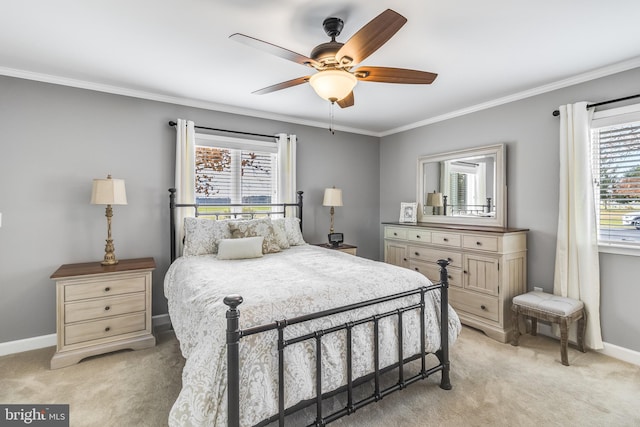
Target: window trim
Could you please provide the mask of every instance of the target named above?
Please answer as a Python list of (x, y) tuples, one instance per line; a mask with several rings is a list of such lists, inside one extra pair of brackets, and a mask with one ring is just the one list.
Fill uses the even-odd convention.
[[(228, 149), (235, 152), (232, 156), (232, 160), (235, 164), (234, 170), (239, 169), (241, 160), (241, 151), (256, 151), (270, 154), (271, 158), (272, 174), (271, 178), (272, 182), (271, 185), (274, 193), (272, 195), (272, 203), (278, 203), (281, 196), (278, 191), (278, 178), (280, 171), (278, 163), (278, 145), (276, 141), (264, 141), (215, 135), (196, 133), (194, 147), (202, 146), (207, 147)], [(240, 195), (233, 193), (231, 195), (231, 204), (240, 204), (241, 200)], [(232, 181), (240, 177), (238, 176), (232, 176)]]
[[(594, 112), (590, 126), (590, 131), (602, 128), (636, 121), (640, 121), (640, 103)], [(632, 256), (640, 257), (640, 244), (626, 244), (619, 242), (601, 242), (598, 236), (598, 249), (599, 253), (603, 253)]]

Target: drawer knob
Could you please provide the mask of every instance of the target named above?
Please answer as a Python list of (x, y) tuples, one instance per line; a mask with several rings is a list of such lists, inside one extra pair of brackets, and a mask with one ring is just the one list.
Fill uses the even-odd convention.
[(447, 258), (447, 261), (452, 262), (453, 261), (452, 258)]
[(105, 312), (106, 311), (110, 310), (110, 306), (106, 306), (105, 308)]
[(414, 267), (415, 271), (419, 271), (419, 268), (418, 267)]
[(407, 258), (403, 258), (403, 261), (407, 261)]
[(109, 332), (111, 328), (110, 327), (106, 327), (105, 330), (105, 332)]
[(416, 239), (417, 237), (418, 239), (422, 237), (420, 235), (416, 235)]
[(397, 236), (397, 233), (395, 232), (392, 234), (395, 236)]
[(448, 238), (443, 238), (444, 243), (445, 242), (448, 242)]
[(468, 273), (465, 269), (463, 272), (464, 274), (468, 274)]
[(112, 289), (110, 287), (105, 287), (105, 292), (108, 292)]
[(478, 246), (482, 245), (482, 243), (478, 241), (477, 240), (476, 245), (478, 245)]
[(452, 276), (450, 275), (447, 276), (448, 279), (452, 279)]
[(481, 305), (481, 309), (484, 310), (486, 310), (486, 306), (485, 305)]
[(421, 255), (419, 253), (419, 252), (418, 253), (417, 251), (413, 253), (417, 256)]

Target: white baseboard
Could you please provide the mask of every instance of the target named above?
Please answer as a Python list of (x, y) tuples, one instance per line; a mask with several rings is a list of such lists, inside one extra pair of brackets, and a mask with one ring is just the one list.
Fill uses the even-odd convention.
[[(13, 341), (0, 343), (0, 356), (48, 347), (56, 345), (56, 334), (51, 334), (42, 336)], [(640, 352), (628, 349), (613, 344), (603, 343), (604, 348), (598, 351), (607, 356), (633, 364), (640, 366)], [(172, 323), (168, 314), (154, 315), (152, 321), (153, 328), (165, 325)], [(541, 332), (551, 332), (549, 331), (538, 331)], [(553, 336), (547, 333), (546, 335)]]
[(599, 352), (610, 357), (630, 363), (635, 365), (640, 366), (640, 352), (635, 351), (611, 344), (605, 342), (603, 345), (604, 348), (601, 350)]
[[(23, 352), (33, 350), (54, 346), (56, 345), (57, 337), (55, 333), (47, 335), (0, 343), (0, 356)], [(168, 314), (160, 314), (152, 317), (152, 327), (154, 328), (158, 326), (170, 324), (171, 322)]]
[(57, 345), (56, 344), (57, 338), (56, 334), (49, 334), (51, 335), (46, 335), (19, 340), (2, 343), (0, 343), (0, 356), (23, 352)]

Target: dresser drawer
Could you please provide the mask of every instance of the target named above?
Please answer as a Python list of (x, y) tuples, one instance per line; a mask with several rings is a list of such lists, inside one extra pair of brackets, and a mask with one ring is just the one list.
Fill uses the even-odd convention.
[(384, 230), (385, 238), (394, 239), (399, 239), (406, 240), (407, 236), (407, 230), (406, 228), (394, 227), (385, 227), (385, 232)]
[[(412, 260), (409, 263), (409, 268), (413, 270), (421, 273), (434, 283), (440, 282), (440, 268), (437, 264), (433, 264)], [(462, 287), (462, 273), (459, 268), (451, 267), (447, 267), (449, 285), (451, 286)]]
[(138, 292), (145, 291), (146, 287), (146, 276), (137, 275), (133, 277), (122, 277), (111, 280), (102, 280), (94, 282), (89, 282), (78, 284), (66, 285), (64, 291), (64, 298), (65, 302), (74, 301), (84, 299)]
[(143, 312), (129, 315), (70, 325), (65, 326), (65, 345), (69, 345), (128, 333), (145, 330), (146, 326), (145, 313)]
[(449, 261), (449, 267), (462, 267), (462, 253), (450, 251), (430, 247), (414, 246), (413, 245), (409, 247), (409, 257), (428, 262), (435, 263), (441, 259), (445, 259)]
[(406, 239), (410, 241), (426, 243), (431, 243), (431, 232), (423, 230), (417, 229), (408, 229), (406, 235)]
[(497, 322), (499, 321), (499, 307), (498, 298), (483, 295), (452, 288), (449, 289), (450, 303), (454, 308), (454, 309), (462, 311)]
[(491, 236), (467, 235), (463, 235), (463, 247), (467, 249), (474, 249), (487, 251), (498, 252), (498, 238)]
[(442, 245), (454, 247), (461, 247), (461, 235), (457, 233), (450, 233), (432, 232), (431, 239), (432, 243)]
[(67, 324), (80, 321), (103, 318), (107, 317), (143, 311), (146, 309), (146, 297), (144, 293), (134, 294), (114, 297), (102, 298), (93, 300), (77, 302), (65, 304), (65, 323)]

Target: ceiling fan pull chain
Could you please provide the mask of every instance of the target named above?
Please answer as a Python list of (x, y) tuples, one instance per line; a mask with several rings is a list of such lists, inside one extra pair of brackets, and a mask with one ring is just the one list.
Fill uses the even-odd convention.
[(335, 133), (333, 126), (334, 112), (334, 106), (335, 102), (330, 102), (330, 124), (329, 131), (330, 131), (333, 136)]

